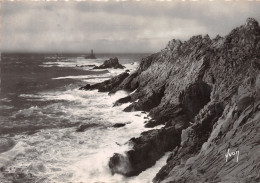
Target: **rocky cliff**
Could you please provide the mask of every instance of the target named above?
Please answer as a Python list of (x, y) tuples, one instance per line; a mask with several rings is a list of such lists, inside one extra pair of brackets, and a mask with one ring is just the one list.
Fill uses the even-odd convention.
[[(116, 105), (127, 102), (134, 102), (129, 106), (125, 108), (125, 112), (139, 110), (148, 111), (152, 119), (146, 123), (146, 127), (151, 127), (161, 124), (165, 126), (159, 130), (150, 130), (144, 133), (138, 138), (129, 141), (133, 148), (124, 155), (115, 154), (110, 160), (109, 165), (112, 173), (118, 173), (128, 176), (136, 175), (152, 165), (167, 151), (172, 151), (167, 163), (158, 173), (152, 181), (157, 182), (260, 182), (260, 132), (260, 28), (256, 20), (249, 18), (245, 24), (232, 30), (227, 36), (223, 37), (218, 36), (211, 40), (209, 36), (194, 36), (184, 42), (173, 39), (162, 51), (143, 59), (137, 71), (121, 80), (108, 89), (112, 92), (122, 89), (136, 91), (124, 98), (117, 101)], [(239, 152), (239, 156), (234, 154), (226, 154), (229, 152)]]

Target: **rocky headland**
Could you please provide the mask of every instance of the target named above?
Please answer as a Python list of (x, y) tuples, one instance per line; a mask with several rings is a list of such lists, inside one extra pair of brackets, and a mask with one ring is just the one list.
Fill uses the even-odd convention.
[[(163, 156), (165, 152), (172, 151), (165, 164), (154, 178), (153, 182), (173, 183), (174, 182), (260, 182), (260, 99), (260, 28), (258, 22), (252, 18), (248, 18), (245, 24), (232, 30), (227, 36), (223, 37), (218, 36), (212, 39), (208, 36), (194, 36), (186, 41), (171, 39), (166, 48), (141, 60), (139, 68), (133, 74), (124, 73), (105, 82), (86, 86), (80, 89), (96, 89), (111, 93), (121, 90), (135, 91), (128, 96), (117, 101), (114, 105), (120, 105), (127, 102), (133, 102), (123, 111), (147, 111), (152, 119), (146, 122), (147, 128), (159, 125), (165, 125), (160, 129), (154, 129), (144, 132), (137, 138), (133, 138), (128, 141), (133, 148), (124, 154), (115, 153), (108, 163), (112, 174), (116, 173), (128, 176), (137, 175), (146, 169), (154, 165), (157, 160)], [(226, 152), (239, 152), (239, 158)]]

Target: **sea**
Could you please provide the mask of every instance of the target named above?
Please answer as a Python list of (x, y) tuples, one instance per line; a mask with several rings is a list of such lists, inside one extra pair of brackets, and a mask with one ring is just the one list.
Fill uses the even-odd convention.
[[(140, 112), (123, 112), (123, 109), (131, 103), (120, 106), (112, 107), (116, 100), (130, 94), (126, 91), (119, 91), (111, 95), (105, 92), (79, 90), (79, 87), (104, 81), (123, 72), (127, 69), (132, 72), (138, 68), (141, 59), (149, 54), (98, 54), (96, 59), (85, 59), (85, 54), (52, 54), (20, 53), (2, 53), (0, 65), (1, 66), (0, 115), (0, 148), (0, 183), (18, 182), (25, 183), (64, 183), (68, 182), (83, 183), (146, 183), (150, 182), (162, 166), (166, 163), (167, 153), (152, 167), (142, 172), (137, 176), (127, 178), (119, 174), (112, 175), (108, 166), (109, 159), (115, 153), (123, 154), (132, 148), (127, 142), (130, 138), (139, 136), (141, 132), (151, 130), (144, 127), (147, 114)], [(92, 65), (101, 65), (105, 60), (117, 56), (120, 63), (126, 67), (125, 69), (114, 69), (94, 70)], [(79, 125), (89, 124), (89, 128), (82, 132), (77, 132)], [(117, 128), (112, 127), (116, 123), (125, 123), (125, 127)]]

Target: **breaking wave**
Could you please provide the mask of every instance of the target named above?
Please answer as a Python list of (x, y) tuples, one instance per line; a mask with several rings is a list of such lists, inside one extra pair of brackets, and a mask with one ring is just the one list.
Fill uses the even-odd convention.
[[(11, 149), (0, 154), (0, 167), (5, 177), (11, 176), (17, 174), (22, 175), (32, 182), (85, 182), (89, 183), (96, 182), (118, 183), (125, 182), (133, 183), (138, 182), (151, 182), (152, 178), (158, 170), (166, 161), (167, 155), (162, 158), (152, 167), (143, 172), (138, 176), (130, 178), (126, 178), (120, 175), (111, 175), (108, 165), (109, 159), (115, 153), (123, 153), (132, 147), (127, 143), (130, 138), (139, 136), (142, 131), (151, 130), (144, 127), (145, 120), (147, 120), (147, 114), (140, 112), (123, 112), (123, 109), (131, 103), (127, 103), (120, 106), (112, 107), (117, 100), (130, 94), (125, 91), (119, 91), (112, 95), (105, 93), (96, 92), (98, 90), (88, 91), (78, 90), (78, 86), (74, 85), (69, 85), (61, 88), (33, 93), (24, 93), (19, 95), (19, 99), (25, 100), (30, 104), (16, 111), (12, 114), (11, 118), (18, 121), (25, 129), (28, 125), (36, 127), (42, 125), (46, 127), (37, 129), (34, 133), (18, 133), (11, 138), (15, 142)], [(105, 80), (124, 71), (120, 69), (108, 69), (109, 73), (94, 75), (68, 76), (52, 78), (56, 80), (67, 79), (74, 79), (84, 83), (97, 83)], [(64, 58), (54, 62), (45, 62), (42, 66), (74, 67), (77, 65), (90, 64), (96, 63), (101, 64), (105, 59), (95, 60), (87, 60), (83, 58)], [(77, 132), (79, 125), (90, 124), (91, 128), (87, 128), (82, 132)], [(137, 66), (137, 64), (125, 63), (126, 68), (132, 72)], [(120, 128), (111, 127), (117, 123), (122, 123), (127, 124)], [(0, 175), (0, 181), (5, 182), (9, 182)], [(80, 69), (92, 69), (87, 66)], [(1, 99), (5, 102), (9, 99)], [(160, 125), (155, 128), (161, 128)]]

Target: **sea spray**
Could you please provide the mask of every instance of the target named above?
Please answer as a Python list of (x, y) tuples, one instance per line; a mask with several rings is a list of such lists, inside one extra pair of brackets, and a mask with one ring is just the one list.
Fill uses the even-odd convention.
[[(29, 86), (33, 89), (32, 91), (26, 88), (25, 92), (20, 92), (16, 91), (15, 101), (6, 98), (0, 99), (4, 101), (10, 101), (10, 105), (14, 106), (7, 121), (11, 121), (13, 123), (4, 123), (4, 129), (6, 133), (8, 128), (12, 133), (12, 138), (17, 144), (8, 151), (0, 154), (3, 174), (0, 177), (1, 182), (17, 180), (17, 177), (22, 176), (26, 182), (106, 182), (150, 182), (152, 177), (145, 176), (138, 179), (126, 178), (120, 175), (112, 175), (108, 165), (109, 159), (114, 153), (118, 153), (122, 154), (132, 148), (127, 143), (130, 138), (139, 136), (141, 132), (148, 130), (144, 126), (144, 122), (147, 115), (140, 112), (133, 112), (129, 113), (123, 112), (123, 109), (131, 103), (126, 103), (120, 106), (113, 107), (115, 101), (130, 94), (125, 91), (119, 91), (114, 94), (100, 93), (96, 91), (84, 91), (78, 90), (79, 84), (94, 83), (105, 80), (126, 70), (108, 69), (106, 73), (98, 71), (92, 71), (88, 74), (83, 73), (77, 77), (79, 70), (91, 70), (91, 67), (84, 67), (76, 68), (76, 64), (101, 64), (102, 58), (95, 63), (79, 58), (54, 57), (52, 61), (40, 63), (37, 75), (28, 75), (28, 83), (35, 81), (36, 85)], [(86, 124), (95, 124), (99, 125), (84, 129), (82, 132), (77, 132), (78, 126)], [(131, 73), (138, 65), (125, 62), (123, 64)], [(71, 72), (64, 76), (62, 68), (66, 69), (71, 68), (70, 71), (75, 71), (75, 75)], [(125, 124), (123, 127), (117, 128), (112, 127), (117, 123)], [(36, 68), (37, 61), (32, 60), (31, 65)], [(21, 67), (30, 69), (30, 63), (26, 62), (26, 67)], [(47, 85), (43, 79), (49, 79)], [(58, 66), (59, 70), (60, 75), (56, 73)], [(20, 105), (18, 107), (16, 101), (20, 101)], [(46, 69), (50, 74), (46, 75)], [(48, 87), (51, 82), (52, 87)]]

